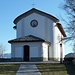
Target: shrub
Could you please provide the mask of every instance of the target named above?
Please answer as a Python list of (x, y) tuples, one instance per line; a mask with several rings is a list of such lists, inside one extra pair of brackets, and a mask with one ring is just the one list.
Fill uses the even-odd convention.
[(64, 61), (72, 62), (74, 59), (74, 57), (67, 57), (69, 58), (64, 58)]

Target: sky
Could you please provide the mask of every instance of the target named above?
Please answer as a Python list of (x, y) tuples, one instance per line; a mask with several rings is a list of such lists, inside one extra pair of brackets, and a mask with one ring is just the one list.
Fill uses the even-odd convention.
[[(0, 0), (0, 35), (1, 33), (0, 39), (0, 43), (4, 45), (6, 49), (5, 53), (11, 53), (11, 46), (8, 42), (8, 40), (15, 39), (16, 37), (16, 32), (13, 28), (14, 24), (13, 22), (16, 17), (29, 10), (33, 8), (33, 7), (42, 11), (43, 11), (56, 17), (59, 19), (61, 24), (63, 25), (63, 28), (65, 28), (65, 26), (61, 19), (60, 19), (60, 15), (65, 17), (65, 13), (64, 12), (59, 6), (63, 4), (62, 0)], [(72, 48), (71, 44), (67, 43), (65, 45), (65, 54), (67, 54), (71, 52), (72, 52)], [(35, 5), (33, 6), (33, 2)]]

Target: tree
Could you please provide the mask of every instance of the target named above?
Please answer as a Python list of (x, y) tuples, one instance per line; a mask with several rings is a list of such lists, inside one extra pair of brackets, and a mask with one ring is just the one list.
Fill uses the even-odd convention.
[(5, 46), (2, 44), (0, 44), (0, 58), (3, 58), (3, 54), (5, 51)]
[(64, 20), (63, 18), (63, 20), (66, 24), (66, 31), (68, 34), (66, 40), (68, 41), (72, 41), (73, 49), (75, 52), (75, 0), (64, 0), (64, 4), (62, 5), (61, 5), (63, 10), (68, 14), (64, 16), (68, 18), (68, 20)]

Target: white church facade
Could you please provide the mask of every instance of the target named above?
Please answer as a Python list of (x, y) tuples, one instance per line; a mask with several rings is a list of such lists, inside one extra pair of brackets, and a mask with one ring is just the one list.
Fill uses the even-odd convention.
[(7, 41), (11, 44), (11, 57), (12, 61), (44, 61), (55, 60), (60, 61), (60, 58), (64, 58), (64, 40), (63, 40), (66, 35), (61, 24), (57, 22), (59, 22), (59, 20), (58, 19), (51, 15), (42, 11), (38, 10), (34, 8), (32, 8), (32, 9), (17, 17), (14, 21), (15, 26), (14, 27), (16, 31), (16, 39), (11, 40)]

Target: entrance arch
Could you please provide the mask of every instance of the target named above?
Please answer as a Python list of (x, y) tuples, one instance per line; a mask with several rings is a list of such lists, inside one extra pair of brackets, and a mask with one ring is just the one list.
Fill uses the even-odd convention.
[(24, 61), (29, 61), (29, 47), (30, 46), (26, 45), (24, 47), (24, 53), (23, 56), (24, 54), (23, 58), (24, 56)]

